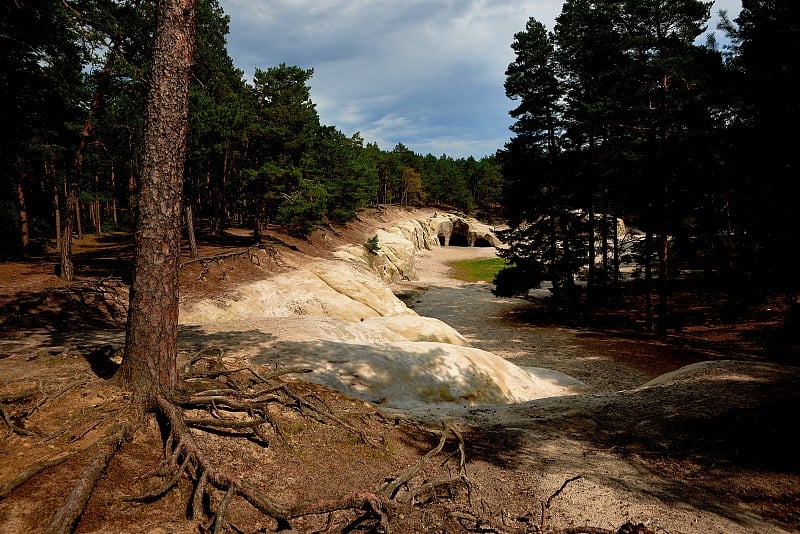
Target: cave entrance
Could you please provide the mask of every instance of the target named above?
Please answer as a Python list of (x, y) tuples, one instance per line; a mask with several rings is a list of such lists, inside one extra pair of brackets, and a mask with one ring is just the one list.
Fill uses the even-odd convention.
[(452, 246), (466, 247), (470, 245), (469, 244), (466, 235), (462, 234), (453, 233), (450, 238), (449, 244)]

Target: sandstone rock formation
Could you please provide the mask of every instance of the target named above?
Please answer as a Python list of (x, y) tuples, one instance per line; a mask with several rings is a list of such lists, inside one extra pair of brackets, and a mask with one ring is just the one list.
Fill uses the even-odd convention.
[(375, 231), (379, 247), (371, 252), (362, 244), (346, 245), (337, 250), (333, 260), (315, 260), (294, 270), (240, 287), (226, 299), (211, 299), (183, 305), (179, 317), (183, 328), (210, 339), (224, 339), (228, 356), (248, 359), (272, 369), (283, 366), (307, 368), (313, 372), (302, 375), (302, 379), (317, 382), (351, 395), (390, 408), (407, 408), (439, 403), (466, 405), (509, 403), (578, 392), (582, 384), (565, 375), (545, 370), (523, 369), (492, 353), (473, 348), (459, 332), (438, 319), (417, 315), (391, 292), (389, 282), (416, 278), (414, 258), (416, 251), (440, 246), (440, 238), (449, 231), (461, 232), (468, 244), (484, 238), (488, 244), (493, 236), (491, 228), (450, 214), (421, 220), (402, 220)]
[(427, 221), (438, 239), (441, 246), (457, 245), (462, 246), (490, 246), (497, 247), (502, 245), (496, 236), (494, 227), (480, 222), (475, 219), (452, 214), (436, 214)]
[(494, 232), (494, 228), (471, 218), (445, 213), (426, 218), (399, 221), (375, 231), (379, 249), (372, 251), (360, 244), (350, 244), (341, 247), (334, 253), (336, 257), (358, 263), (372, 269), (387, 283), (392, 283), (402, 280), (416, 280), (418, 277), (414, 263), (415, 252), (421, 250), (430, 250), (439, 246), (502, 246)]

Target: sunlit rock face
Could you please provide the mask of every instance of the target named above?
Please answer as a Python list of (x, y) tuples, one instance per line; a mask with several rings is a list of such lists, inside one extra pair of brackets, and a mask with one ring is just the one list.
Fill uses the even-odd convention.
[(443, 215), (435, 215), (428, 219), (428, 224), (436, 237), (438, 242), (442, 246), (450, 246), (450, 239), (453, 233), (453, 222), (450, 217)]
[(434, 216), (417, 220), (407, 220), (376, 230), (378, 249), (369, 251), (363, 244), (352, 244), (341, 247), (333, 253), (336, 257), (357, 263), (367, 267), (375, 272), (387, 283), (418, 279), (414, 259), (417, 251), (428, 250), (441, 246), (486, 246), (499, 247), (501, 243), (494, 233), (494, 228), (473, 219), (450, 214), (435, 214)]
[[(379, 249), (370, 252), (362, 243), (339, 248), (335, 260), (316, 259), (295, 270), (237, 287), (228, 297), (183, 304), (179, 316), (184, 335), (224, 343), (227, 357), (247, 360), (271, 368), (299, 367), (311, 371), (300, 376), (358, 398), (390, 408), (417, 408), (428, 405), (473, 406), (484, 404), (505, 404), (576, 393), (583, 385), (568, 376), (548, 370), (521, 368), (494, 354), (471, 347), (460, 333), (439, 319), (419, 316), (392, 293), (389, 282), (415, 278), (414, 259), (416, 251), (440, 246), (440, 230), (464, 224), (467, 232), (478, 226), (448, 217), (402, 222), (376, 231)], [(475, 235), (487, 236), (490, 228), (475, 230)]]
[(371, 251), (361, 244), (352, 244), (341, 247), (333, 253), (336, 257), (358, 263), (367, 267), (377, 273), (384, 282), (393, 283), (402, 280), (414, 280), (418, 279), (414, 261), (416, 252), (420, 250), (429, 250), (439, 245), (435, 235), (425, 220), (407, 220), (376, 230), (375, 235), (378, 241), (378, 248)]
[(436, 215), (426, 220), (441, 246), (487, 246), (497, 247), (502, 244), (496, 236), (494, 227), (480, 222), (472, 218), (459, 216), (454, 214), (445, 213)]
[(483, 404), (507, 404), (549, 397), (574, 394), (582, 387), (581, 383), (561, 373), (540, 369), (523, 369), (489, 352), (474, 348), (426, 341), (361, 344), (347, 344), (331, 341), (309, 341), (276, 344), (275, 351), (254, 361), (263, 365), (272, 365), (278, 361), (294, 367), (304, 367), (314, 371), (302, 377), (355, 397), (391, 408), (401, 409), (446, 403), (464, 406), (475, 406)]
[(198, 324), (241, 321), (266, 317), (309, 316), (333, 317), (349, 321), (359, 321), (373, 317), (396, 315), (417, 315), (392, 293), (389, 287), (368, 270), (348, 262), (318, 260), (303, 268), (239, 287), (231, 297), (223, 300), (210, 299), (188, 305), (181, 309), (179, 317), (181, 324)]

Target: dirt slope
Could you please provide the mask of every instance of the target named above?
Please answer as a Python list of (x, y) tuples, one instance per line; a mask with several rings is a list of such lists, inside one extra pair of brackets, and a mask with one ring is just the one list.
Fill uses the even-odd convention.
[[(800, 470), (793, 446), (799, 403), (796, 368), (761, 361), (764, 356), (737, 352), (735, 361), (725, 354), (526, 321), (532, 315), (526, 302), (491, 297), (485, 285), (464, 285), (448, 277), (447, 263), (456, 257), (487, 251), (441, 250), (422, 254), (416, 267), (423, 279), (396, 289), (418, 313), (438, 317), (457, 329), (474, 344), (522, 365), (548, 367), (570, 374), (593, 388), (584, 395), (540, 400), (513, 406), (455, 410), (445, 415), (465, 437), (469, 491), (461, 484), (420, 500), (428, 504), (400, 502), (393, 505), (389, 521), (393, 532), (552, 532), (613, 531), (625, 522), (644, 523), (650, 532), (778, 533), (800, 531)], [(18, 429), (0, 428), (0, 532), (38, 532), (42, 528), (87, 460), (83, 449), (99, 438), (127, 402), (127, 395), (107, 380), (114, 368), (96, 352), (107, 343), (119, 348), (124, 335), (110, 305), (101, 309), (80, 290), (111, 274), (127, 280), (128, 241), (114, 236), (84, 241), (78, 249), (78, 284), (67, 289), (53, 274), (54, 255), (35, 262), (0, 264), (0, 391), (4, 409)], [(281, 502), (290, 503), (316, 498), (333, 498), (345, 491), (372, 491), (410, 466), (437, 443), (441, 412), (388, 413), (312, 384), (294, 383), (300, 390), (373, 438), (369, 445), (336, 425), (324, 424), (290, 413), (281, 420), (283, 436), (268, 445), (207, 433), (199, 433), (210, 454)], [(300, 266), (309, 256), (329, 258), (339, 244), (363, 243), (373, 229), (401, 217), (426, 215), (426, 210), (366, 212), (348, 228), (324, 228), (307, 241), (275, 234), (253, 257), (245, 231), (234, 243), (202, 245), (201, 256), (214, 260), (187, 264), (182, 274), (182, 299), (224, 297), (239, 284)], [(85, 511), (77, 532), (198, 532), (197, 523), (185, 517), (193, 487), (185, 480), (163, 498), (148, 504), (125, 502), (120, 497), (156, 486), (152, 473), (162, 458), (159, 431), (154, 425), (137, 433), (116, 457)], [(278, 524), (235, 502), (228, 514), (243, 532), (272, 532)], [(356, 516), (343, 512), (292, 523), (299, 532), (342, 531)], [(75, 455), (4, 495), (3, 485), (37, 462), (75, 451)], [(437, 463), (428, 464), (411, 484), (412, 488), (447, 475)], [(184, 355), (221, 339), (183, 334)], [(246, 346), (253, 341), (245, 332), (225, 342)], [(681, 370), (685, 364), (713, 360)], [(444, 452), (455, 452), (449, 439)]]

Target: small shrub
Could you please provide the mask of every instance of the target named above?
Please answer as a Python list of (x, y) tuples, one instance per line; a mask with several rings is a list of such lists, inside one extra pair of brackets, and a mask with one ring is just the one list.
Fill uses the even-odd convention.
[(366, 240), (368, 241), (363, 245), (370, 253), (376, 254), (380, 250), (380, 246), (378, 244), (378, 239), (377, 235), (376, 235)]

